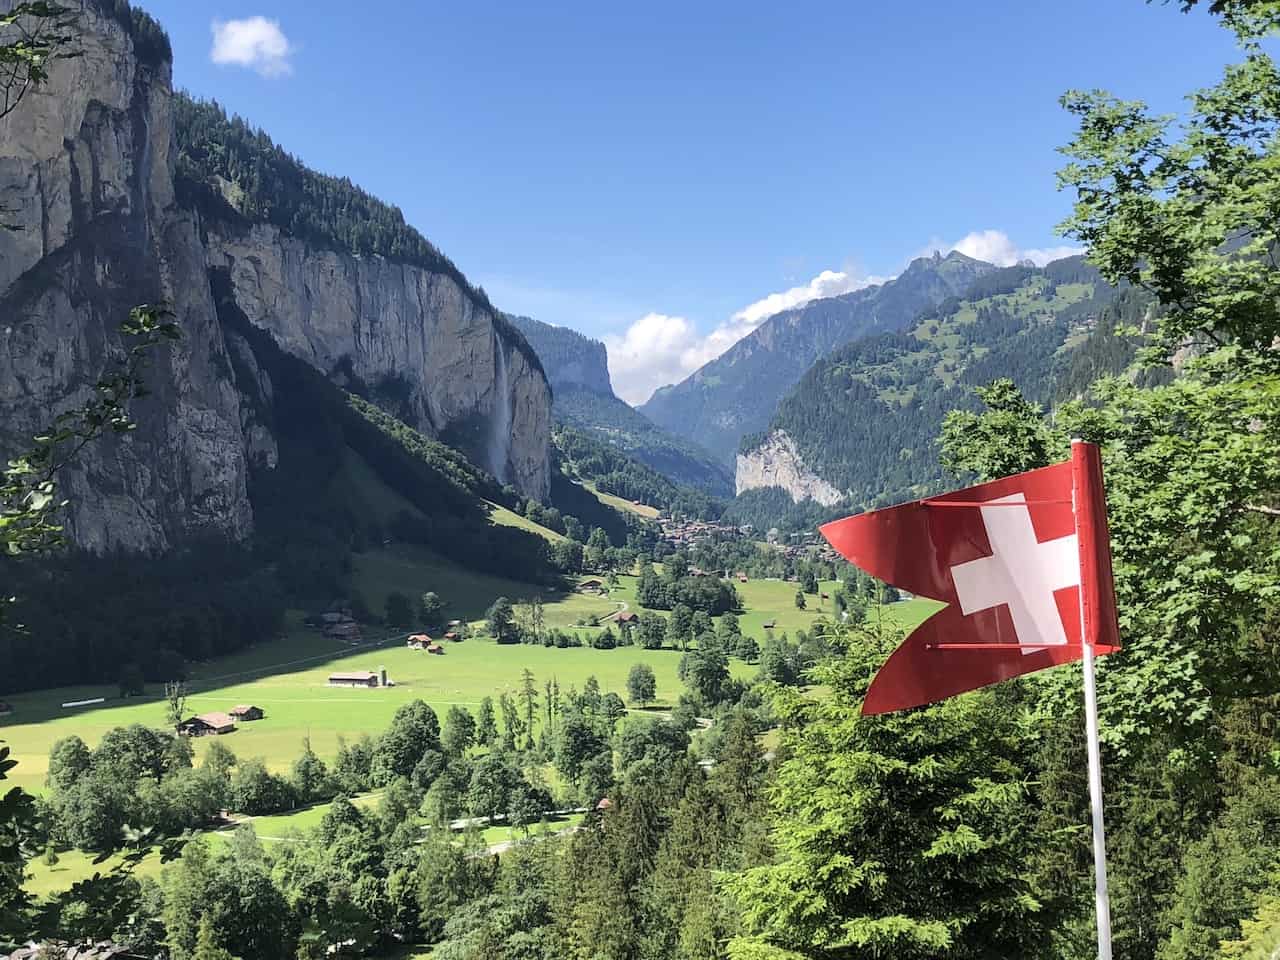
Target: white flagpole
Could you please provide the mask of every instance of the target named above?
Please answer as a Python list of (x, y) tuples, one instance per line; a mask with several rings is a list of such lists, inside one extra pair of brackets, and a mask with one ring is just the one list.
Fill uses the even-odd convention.
[[(1098, 960), (1112, 960), (1110, 911), (1106, 859), (1102, 785), (1096, 692), (1095, 659), (1092, 642), (1086, 632), (1083, 581), (1078, 590), (1082, 647), (1089, 788), (1091, 805), (1093, 850), (1095, 874), (1095, 901), (1098, 947)], [(1072, 499), (1078, 527), (1078, 491), (1073, 483)], [(1073, 446), (1081, 441), (1073, 438)]]
[(1091, 643), (1085, 642), (1083, 646), (1083, 661), (1087, 743), (1089, 771), (1089, 784), (1092, 814), (1093, 849), (1095, 869), (1095, 891), (1099, 960), (1112, 960), (1110, 910), (1106, 861), (1102, 789), (1095, 682), (1094, 655)]

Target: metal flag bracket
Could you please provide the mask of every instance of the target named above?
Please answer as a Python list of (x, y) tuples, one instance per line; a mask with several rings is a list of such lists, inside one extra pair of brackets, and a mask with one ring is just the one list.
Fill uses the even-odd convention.
[(921, 501), (925, 507), (1023, 507), (1054, 504), (1056, 505), (1073, 503), (1071, 499), (1064, 498), (1057, 499), (1006, 501), (961, 501), (927, 500)]
[(1039, 645), (1012, 643), (938, 643), (925, 645), (925, 650), (971, 650), (976, 651), (1005, 650), (1032, 650), (1037, 651), (1045, 649), (1076, 651), (1083, 650), (1082, 644), (1043, 644)]

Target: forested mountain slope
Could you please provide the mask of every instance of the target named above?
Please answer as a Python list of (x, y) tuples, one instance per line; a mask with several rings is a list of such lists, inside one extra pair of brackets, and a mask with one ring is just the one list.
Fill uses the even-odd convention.
[(743, 436), (763, 430), (785, 394), (815, 361), (842, 343), (874, 332), (904, 330), (921, 311), (965, 289), (972, 280), (996, 268), (953, 251), (949, 255), (918, 258), (894, 280), (838, 297), (814, 301), (802, 307), (776, 314), (721, 355), (676, 385), (661, 388), (639, 410), (662, 428), (700, 444), (726, 464), (731, 463)]
[(936, 440), (946, 411), (975, 407), (973, 388), (1003, 377), (1011, 378), (1029, 398), (1044, 404), (1082, 389), (1098, 375), (1122, 369), (1133, 356), (1133, 343), (1113, 335), (1115, 324), (1142, 322), (1149, 301), (1131, 290), (1119, 294), (1078, 256), (1040, 267), (1018, 266), (994, 271), (973, 282), (961, 297), (951, 297), (919, 316), (910, 331), (888, 332), (851, 341), (817, 362), (780, 404), (766, 432), (745, 439), (737, 463), (738, 493), (782, 485), (795, 501), (809, 499), (844, 508), (900, 501), (926, 492), (943, 479)]
[(642, 463), (590, 432), (562, 422), (553, 433), (553, 443), (557, 461), (563, 471), (593, 485), (599, 490), (640, 504), (654, 507), (669, 514), (677, 514), (702, 519), (715, 519), (722, 512), (724, 504), (701, 489), (676, 483), (667, 476)]
[(724, 497), (733, 494), (732, 473), (694, 443), (661, 429), (614, 394), (609, 377), (605, 345), (568, 328), (558, 327), (522, 316), (508, 316), (508, 320), (523, 334), (538, 355), (553, 387), (553, 414), (557, 420), (616, 448), (679, 485), (695, 487), (713, 496)]

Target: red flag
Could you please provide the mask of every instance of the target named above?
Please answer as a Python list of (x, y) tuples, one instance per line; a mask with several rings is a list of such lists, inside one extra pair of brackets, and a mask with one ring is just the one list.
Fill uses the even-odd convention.
[(1092, 643), (1096, 655), (1115, 652), (1119, 645), (1100, 458), (1095, 445), (1075, 441), (1069, 461), (935, 497), (824, 524), (820, 531), (838, 552), (868, 573), (899, 588), (948, 604), (908, 636), (875, 677), (863, 705), (863, 714), (877, 714), (929, 703), (1019, 675), (1082, 658), (1082, 642)]

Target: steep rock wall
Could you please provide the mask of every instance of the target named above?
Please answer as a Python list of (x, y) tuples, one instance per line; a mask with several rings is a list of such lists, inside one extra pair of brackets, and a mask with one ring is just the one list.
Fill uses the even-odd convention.
[(275, 465), (275, 441), (253, 412), (271, 397), (271, 384), (217, 319), (209, 279), (211, 269), (228, 271), (241, 309), (287, 348), (346, 385), (369, 387), (382, 404), (425, 432), (455, 443), (477, 463), (528, 495), (543, 498), (549, 489), (550, 391), (542, 374), (452, 278), (383, 260), (317, 249), (262, 225), (240, 235), (218, 232), (175, 201), (171, 71), (168, 62), (141, 63), (127, 30), (90, 0), (80, 0), (78, 57), (54, 63), (50, 79), (0, 123), (0, 217), (7, 228), (0, 231), (0, 455), (23, 449), (56, 412), (79, 404), (123, 350), (116, 328), (136, 303), (166, 303), (174, 312), (184, 338), (158, 356), (146, 377), (151, 396), (135, 404), (136, 432), (95, 442), (62, 476), (62, 494), (72, 502), (65, 523), (71, 539), (88, 550), (161, 552), (196, 536), (243, 539), (254, 529), (248, 490), (250, 464)]
[(49, 83), (28, 94), (21, 106), (0, 123), (0, 209), (9, 229), (0, 230), (0, 446), (6, 452), (24, 448), (32, 433), (47, 425), (52, 414), (80, 403), (122, 349), (115, 329), (135, 303), (166, 302), (184, 329), (184, 339), (160, 356), (147, 375), (151, 396), (135, 406), (139, 430), (92, 445), (63, 476), (62, 493), (73, 502), (65, 523), (72, 539), (91, 550), (162, 550), (191, 535), (245, 536), (251, 529), (239, 396), (229, 377), (225, 348), (205, 279), (205, 257), (191, 217), (175, 206), (171, 169), (170, 76), (169, 65), (141, 66), (123, 27), (90, 2), (81, 11), (78, 58), (56, 62)]
[(785, 488), (795, 503), (811, 499), (825, 506), (833, 506), (843, 498), (842, 492), (815, 474), (805, 466), (791, 437), (783, 430), (771, 432), (759, 446), (745, 454), (738, 454), (736, 458), (735, 491), (739, 495), (748, 490), (775, 487)]
[(345, 385), (369, 392), (395, 413), (427, 434), (452, 440), (478, 464), (526, 494), (543, 499), (549, 488), (550, 391), (544, 377), (500, 332), (491, 313), (474, 302), (451, 277), (378, 257), (364, 257), (315, 247), (265, 224), (238, 231), (220, 223), (206, 226), (209, 264), (227, 272), (235, 302), (252, 323), (269, 332), (280, 346)]

